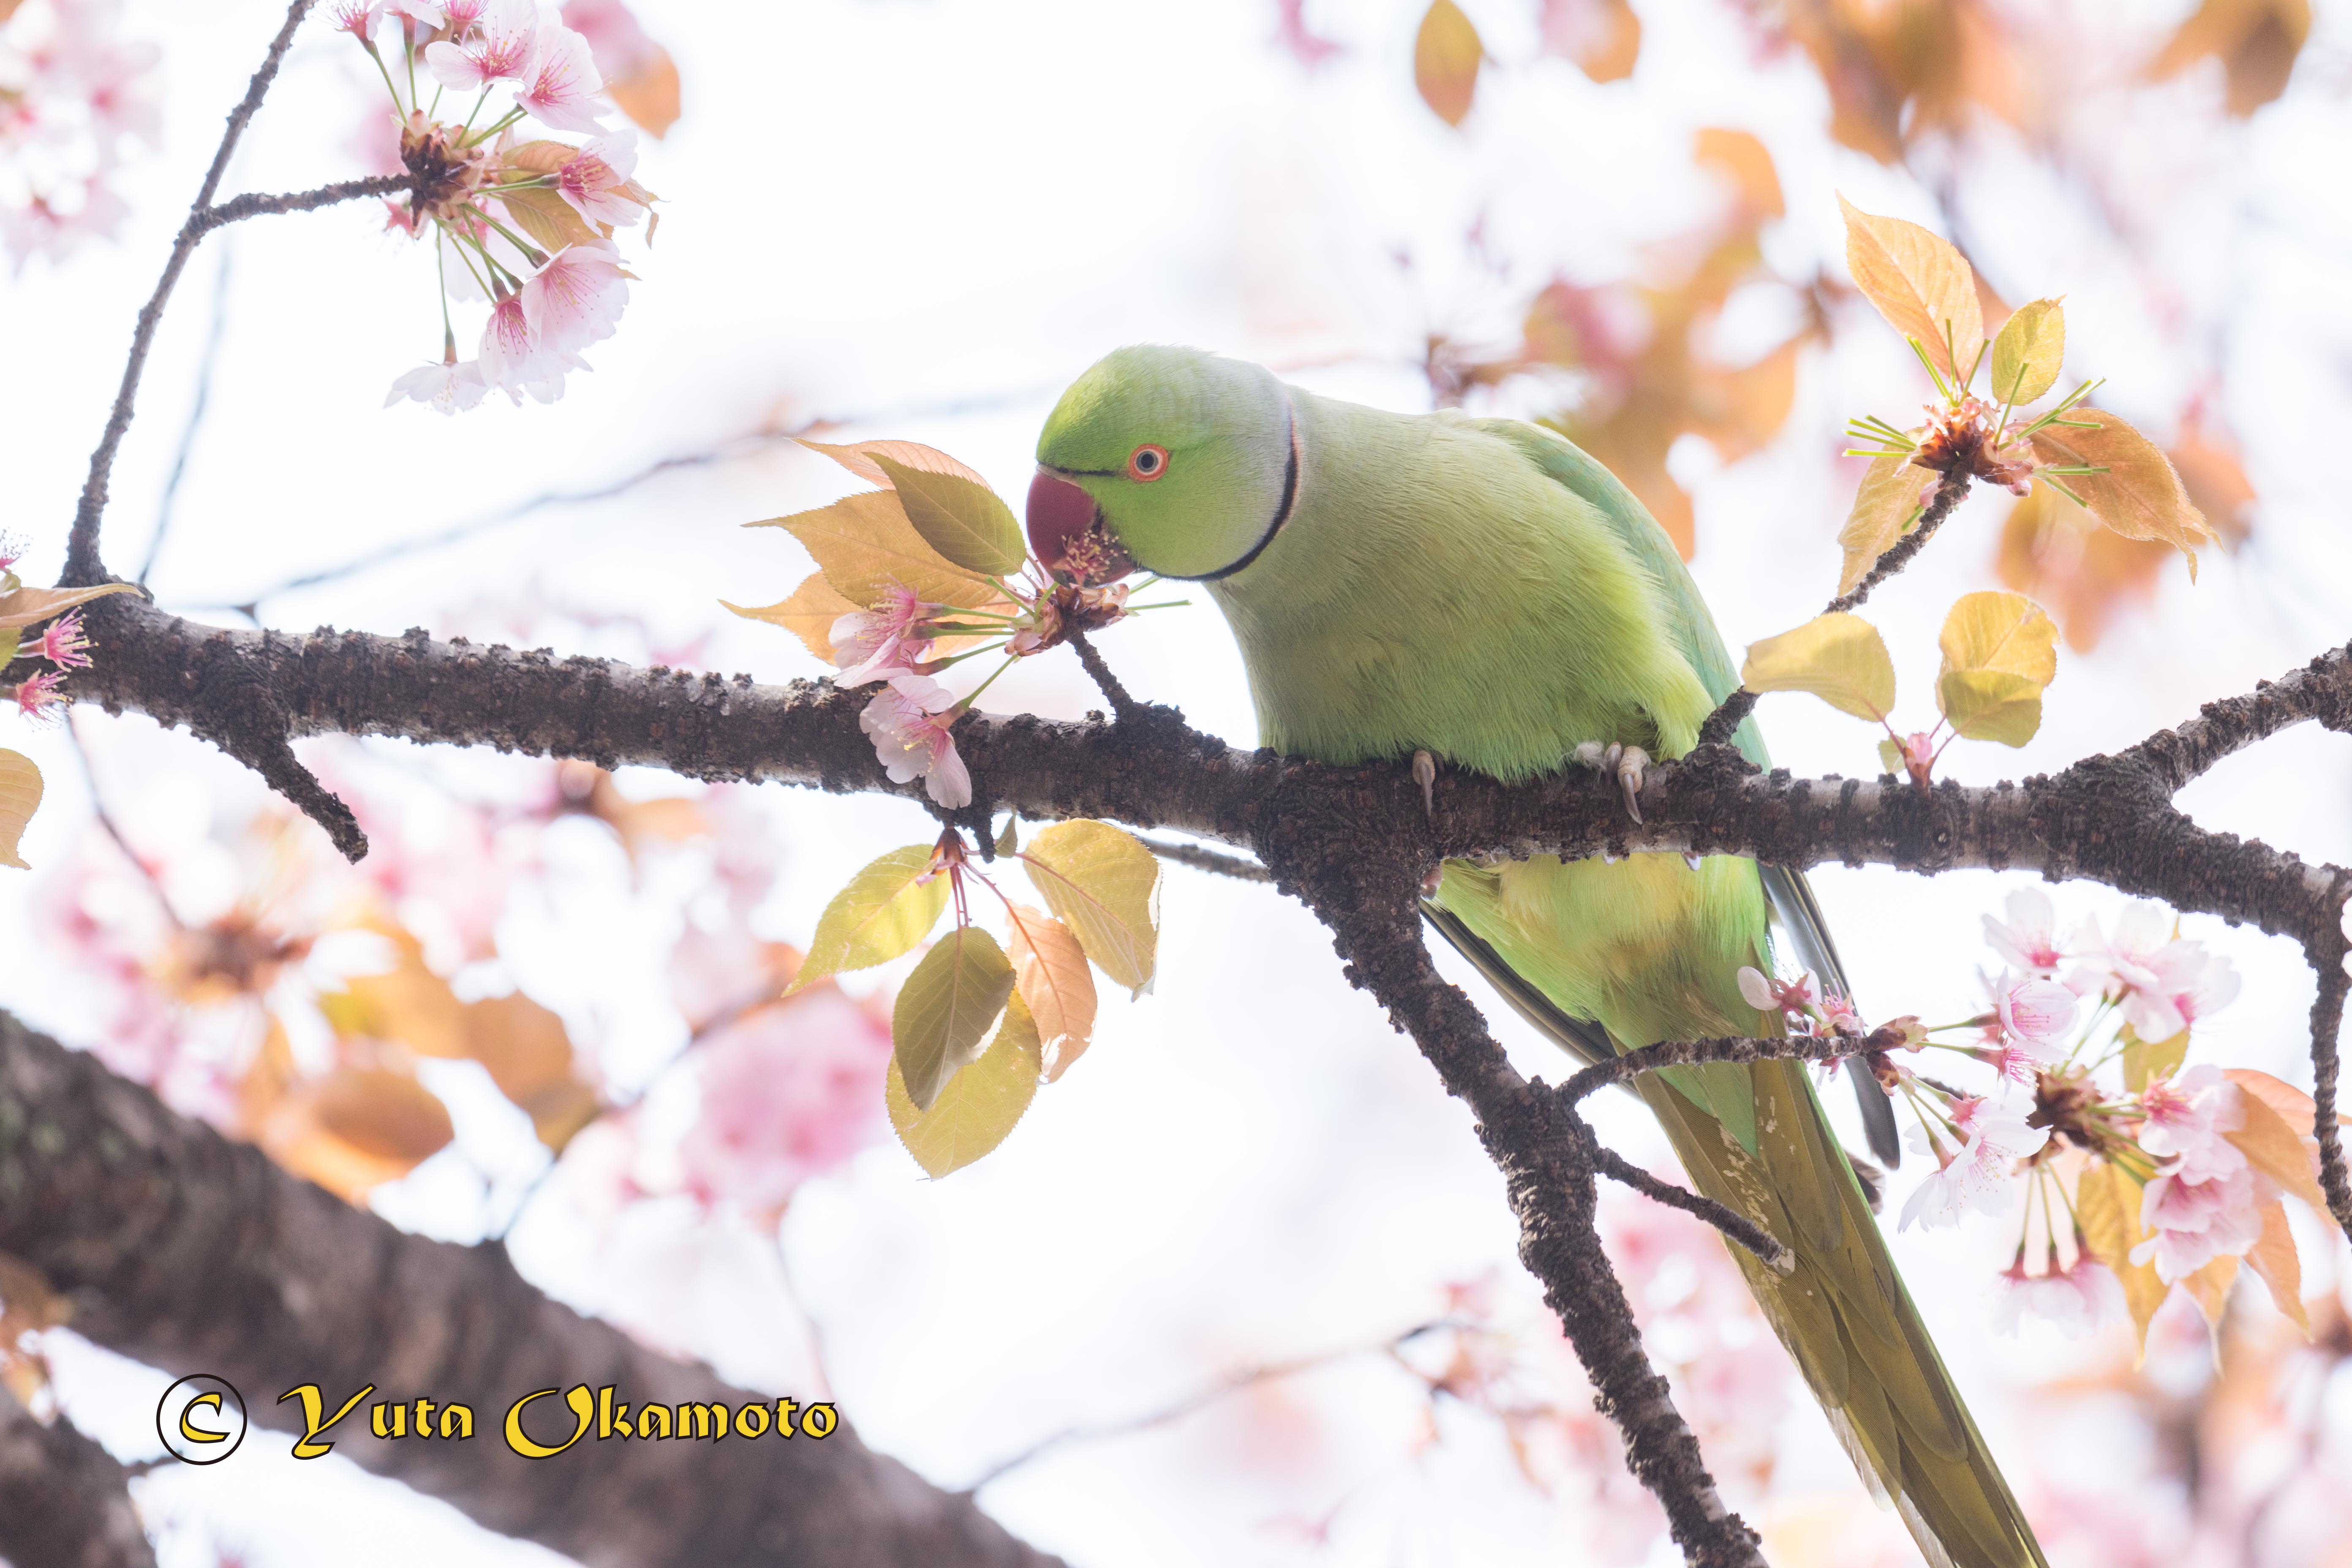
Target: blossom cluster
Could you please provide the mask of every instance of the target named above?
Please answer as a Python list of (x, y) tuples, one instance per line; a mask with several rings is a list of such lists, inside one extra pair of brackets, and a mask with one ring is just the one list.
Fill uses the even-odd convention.
[(19, 264), (36, 254), (62, 259), (88, 237), (110, 237), (126, 209), (110, 183), (121, 163), (127, 143), (156, 144), (160, 125), (153, 75), (160, 51), (150, 42), (127, 42), (120, 36), (121, 0), (27, 0), (16, 6), (0, 5), (0, 243)]
[[(385, 401), (414, 399), (450, 415), (475, 406), (492, 390), (551, 403), (572, 371), (588, 369), (582, 352), (612, 334), (627, 300), (628, 274), (614, 242), (616, 230), (647, 219), (655, 197), (635, 180), (635, 132), (604, 127), (609, 112), (589, 38), (529, 0), (336, 0), (330, 16), (370, 55), (391, 98), (400, 163), (411, 184), (406, 199), (390, 202), (390, 226), (415, 238), (434, 237), (442, 292), (445, 338), (441, 359), (399, 376)], [(489, 306), (472, 358), (460, 359), (451, 299)], [(526, 135), (525, 121), (593, 138), (580, 144)], [(495, 93), (510, 95), (504, 111), (485, 118)]]
[[(89, 668), (92, 662), (81, 611), (77, 609), (52, 618), (28, 643), (23, 632), (13, 626), (0, 632), (0, 642), (8, 648), (8, 658), (38, 658), (54, 668), (34, 673), (16, 683), (12, 691), (21, 715), (33, 720), (53, 719), (60, 713), (66, 700), (63, 689), (68, 670)], [(21, 546), (0, 538), (0, 600), (15, 596), (24, 585), (13, 568), (21, 555)]]
[[(2307, 1100), (2267, 1075), (2183, 1064), (2192, 1028), (2235, 998), (2241, 981), (2228, 960), (2183, 937), (2158, 906), (2132, 904), (2106, 929), (2093, 916), (2063, 941), (2053, 903), (2039, 889), (2011, 893), (2002, 920), (1985, 917), (1986, 937), (2002, 970), (1985, 978), (1989, 1004), (1977, 1015), (1946, 1026), (1916, 1030), (1905, 1056), (1941, 1050), (1993, 1069), (1990, 1087), (1969, 1093), (1913, 1066), (1886, 1060), (1880, 1075), (1918, 1117), (1910, 1142), (1937, 1163), (1903, 1206), (1901, 1226), (1951, 1226), (1970, 1212), (2006, 1214), (2023, 1185), (2026, 1213), (2013, 1264), (2004, 1274), (1998, 1316), (2006, 1329), (2031, 1314), (2081, 1334), (2129, 1309), (2142, 1330), (2171, 1285), (2182, 1284), (2212, 1311), (2242, 1259), (2264, 1278), (2291, 1316), (2300, 1314), (2292, 1250), (2277, 1204), (2283, 1192), (2315, 1195), (2312, 1154), (2292, 1125)], [(1771, 983), (1750, 970), (1741, 979), (1750, 1003), (1802, 1016), (1813, 1013), (1808, 983)], [(2258, 1247), (2268, 1233), (2280, 1238), (2285, 1256)]]

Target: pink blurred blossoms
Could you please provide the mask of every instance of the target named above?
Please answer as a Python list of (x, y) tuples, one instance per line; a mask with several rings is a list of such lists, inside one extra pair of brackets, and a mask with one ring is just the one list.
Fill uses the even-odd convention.
[(161, 125), (153, 76), (160, 51), (150, 42), (125, 42), (120, 35), (121, 0), (26, 0), (14, 8), (0, 5), (0, 242), (20, 267), (34, 255), (60, 260), (89, 237), (111, 237), (126, 208), (111, 184), (130, 142), (156, 146)]
[[(391, 100), (400, 166), (412, 183), (406, 202), (390, 202), (390, 227), (435, 244), (445, 328), (441, 358), (398, 376), (385, 404), (413, 399), (449, 415), (476, 406), (494, 389), (513, 400), (555, 401), (572, 371), (589, 369), (583, 352), (614, 333), (633, 279), (614, 242), (617, 231), (648, 218), (655, 197), (635, 180), (636, 133), (605, 127), (610, 107), (588, 38), (530, 0), (332, 0), (325, 14), (367, 52)], [(489, 307), (470, 357), (461, 357), (451, 300)], [(527, 121), (592, 138), (581, 144), (530, 135)]]

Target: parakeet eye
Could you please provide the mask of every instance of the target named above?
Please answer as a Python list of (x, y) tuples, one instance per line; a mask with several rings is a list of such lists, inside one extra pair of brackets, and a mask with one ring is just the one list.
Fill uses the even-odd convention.
[(1139, 481), (1150, 482), (1164, 475), (1169, 460), (1169, 452), (1163, 447), (1150, 443), (1135, 448), (1129, 460), (1128, 476)]

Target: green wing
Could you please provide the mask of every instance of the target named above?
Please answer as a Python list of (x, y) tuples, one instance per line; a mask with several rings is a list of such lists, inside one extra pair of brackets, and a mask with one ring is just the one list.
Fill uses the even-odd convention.
[[(1637, 561), (1662, 586), (1673, 637), (1712, 699), (1719, 704), (1739, 683), (1716, 624), (1671, 541), (1622, 481), (1571, 441), (1544, 427), (1515, 420), (1482, 419), (1468, 422), (1511, 443), (1549, 478), (1589, 503), (1606, 520)], [(1793, 943), (1799, 962), (1822, 978), (1826, 987), (1851, 999), (1855, 993), (1802, 872), (1769, 865), (1759, 868), (1775, 920)], [(1890, 1097), (1869, 1072), (1849, 1068), (1871, 1152), (1890, 1169), (1899, 1164), (1902, 1152)], [(1770, 767), (1769, 753), (1752, 715), (1734, 734), (1734, 743), (1757, 767)]]

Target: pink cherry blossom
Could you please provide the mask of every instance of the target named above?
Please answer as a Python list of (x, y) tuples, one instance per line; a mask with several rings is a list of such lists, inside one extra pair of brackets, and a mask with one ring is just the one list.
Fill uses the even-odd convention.
[(1903, 1209), (1900, 1228), (1908, 1229), (1916, 1221), (1930, 1227), (1955, 1225), (1969, 1209), (1997, 1215), (2006, 1207), (2009, 1187), (2019, 1162), (2041, 1151), (2050, 1138), (2049, 1130), (2029, 1127), (2022, 1114), (2000, 1103), (1979, 1098), (1955, 1100), (1947, 1115), (1964, 1141), (1958, 1151), (1949, 1150), (1942, 1138), (1917, 1128), (1911, 1134), (1913, 1144), (1934, 1153), (1942, 1166), (1925, 1179)]
[(337, 0), (331, 12), (335, 26), (340, 30), (348, 32), (363, 43), (368, 42), (384, 14), (384, 0)]
[(2148, 1182), (2143, 1194), (2141, 1226), (2154, 1234), (2133, 1248), (2129, 1257), (2134, 1263), (2153, 1262), (2159, 1278), (2168, 1283), (2179, 1280), (2221, 1256), (2242, 1256), (2263, 1234), (2262, 1207), (2275, 1197), (2275, 1186), (2250, 1168), (2242, 1168), (2228, 1176), (2191, 1182), (2174, 1172), (2161, 1173)]
[(2067, 1269), (2052, 1268), (2040, 1276), (2026, 1273), (2022, 1258), (2000, 1277), (1994, 1314), (1997, 1331), (2014, 1336), (2023, 1317), (2030, 1315), (2048, 1321), (2068, 1338), (2082, 1338), (2122, 1316), (2126, 1307), (2120, 1285), (2114, 1273), (2095, 1258), (2083, 1255)]
[(87, 668), (91, 662), (85, 650), (90, 646), (84, 634), (82, 612), (76, 610), (51, 622), (39, 637), (26, 652), (44, 658), (62, 668)]
[(507, 295), (495, 302), (480, 344), (478, 365), (485, 383), (505, 392), (519, 405), (525, 392), (541, 403), (551, 403), (562, 395), (563, 375), (571, 368), (585, 368), (574, 355), (542, 342), (532, 331), (520, 296)]
[(61, 672), (46, 671), (35, 675), (19, 683), (16, 689), (15, 696), (22, 715), (37, 721), (54, 718), (65, 700), (60, 691), (66, 677)]
[(623, 0), (564, 0), (561, 7), (562, 21), (588, 40), (596, 69), (606, 81), (625, 79), (653, 64), (661, 52)]
[(860, 717), (861, 727), (871, 738), (891, 781), (904, 784), (920, 776), (927, 780), (927, 793), (936, 804), (954, 808), (971, 803), (971, 777), (956, 749), (950, 727), (960, 714), (954, 696), (943, 686), (926, 677), (902, 673), (888, 678), (888, 686), (869, 703)]
[(520, 306), (534, 342), (557, 354), (572, 354), (593, 342), (611, 336), (627, 300), (627, 283), (614, 249), (604, 245), (578, 244), (557, 252), (522, 285)]
[(2177, 939), (2156, 951), (2147, 963), (2153, 978), (2147, 985), (2136, 988), (2124, 999), (2121, 1008), (2125, 1019), (2144, 1039), (2165, 1040), (2235, 999), (2242, 981), (2227, 958), (2208, 953), (2201, 942)]
[(1996, 990), (1996, 1012), (2005, 1034), (2029, 1050), (2042, 1053), (2042, 1059), (2054, 1061), (2060, 1058), (2059, 1040), (2074, 1026), (2078, 1004), (2074, 994), (2063, 985), (2048, 979), (2012, 973), (2005, 975)]
[(1998, 921), (1990, 914), (1982, 918), (1989, 943), (2009, 965), (2042, 979), (2053, 979), (2064, 954), (2059, 950), (2055, 935), (2056, 915), (2051, 899), (2038, 888), (2015, 889), (2006, 900), (2007, 921)]
[[(445, 40), (429, 44), (425, 52), (426, 64), (442, 86), (459, 92), (479, 91), (498, 80), (524, 79), (533, 61), (539, 26), (532, 0), (489, 0), (479, 8), (478, 28), (456, 41)], [(453, 25), (464, 5), (454, 0), (446, 8)]]
[(446, 6), (437, 0), (383, 0), (384, 8), (389, 15), (403, 16), (432, 28), (453, 23), (460, 33), (479, 16), (484, 0), (457, 0)]
[(849, 613), (836, 619), (829, 632), (835, 661), (841, 667), (835, 684), (847, 688), (912, 672), (928, 649), (927, 640), (916, 635), (925, 619), (945, 606), (919, 600), (911, 591), (894, 582), (887, 584), (874, 610)]
[(2159, 1158), (2179, 1157), (2173, 1172), (2192, 1184), (2227, 1176), (2247, 1166), (2245, 1156), (2225, 1135), (2243, 1126), (2245, 1113), (2242, 1091), (2213, 1066), (2200, 1065), (2172, 1079), (2155, 1079), (2142, 1090), (2141, 1100), (2144, 1120), (2137, 1137), (2142, 1148)]
[(679, 1147), (688, 1191), (706, 1203), (730, 1205), (766, 1218), (780, 1213), (801, 1184), (840, 1165), (881, 1136), (884, 1082), (892, 1049), (888, 1026), (859, 1004), (829, 986), (781, 1005), (766, 1005), (714, 1033), (703, 1048), (699, 1074), (702, 1102), (699, 1121)]
[(406, 398), (427, 405), (447, 416), (477, 405), (489, 388), (478, 361), (429, 364), (411, 371), (395, 379), (384, 403), (387, 408)]
[(1741, 966), (1736, 976), (1742, 998), (1760, 1012), (1780, 1011), (1794, 1016), (1807, 1016), (1814, 1006), (1817, 983), (1811, 972), (1804, 972), (1793, 982), (1768, 976), (1753, 966)]
[(594, 66), (588, 39), (557, 21), (542, 23), (516, 102), (543, 123), (560, 130), (595, 134), (603, 130), (603, 109), (595, 101), (604, 83)]
[(630, 227), (643, 219), (646, 209), (640, 201), (625, 193), (637, 161), (635, 132), (624, 132), (588, 142), (556, 174), (556, 192), (587, 220)]
[(2170, 939), (2170, 921), (2160, 905), (2135, 901), (2116, 916), (2114, 939), (2105, 937), (2096, 916), (2087, 918), (2077, 940), (2088, 971), (2109, 984), (2110, 990), (2143, 988), (2154, 984), (2158, 977), (2151, 966), (2157, 953)]

